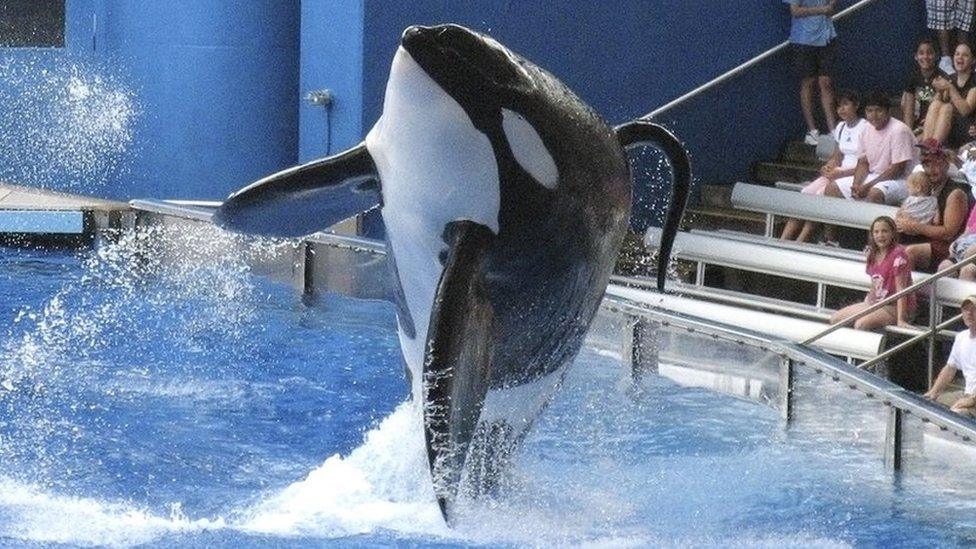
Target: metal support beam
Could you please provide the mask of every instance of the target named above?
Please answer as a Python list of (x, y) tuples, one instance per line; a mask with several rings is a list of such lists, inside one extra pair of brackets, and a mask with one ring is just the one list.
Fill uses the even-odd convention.
[(929, 308), (929, 337), (927, 359), (927, 386), (931, 387), (934, 380), (935, 358), (935, 351), (937, 343), (938, 326), (938, 317), (939, 305), (936, 298), (936, 287), (934, 283), (929, 286), (929, 299), (930, 303)]
[(766, 222), (764, 234), (765, 236), (770, 238), (774, 236), (775, 219), (775, 215), (771, 213), (766, 213)]
[(645, 319), (637, 319), (633, 325), (631, 352), (631, 375), (634, 382), (640, 382), (645, 374), (649, 373), (656, 374), (658, 370), (660, 343), (660, 324), (651, 322)]
[(315, 293), (315, 288), (314, 281), (315, 275), (314, 271), (315, 255), (314, 244), (308, 241), (303, 241), (299, 259), (300, 267), (300, 273), (295, 277), (301, 280), (302, 299), (306, 302), (314, 301)]
[(886, 469), (893, 472), (901, 470), (902, 464), (903, 436), (903, 411), (895, 406), (889, 406), (886, 425), (885, 438), (884, 459)]
[(794, 376), (794, 361), (787, 357), (782, 357), (780, 363), (780, 381), (779, 385), (780, 391), (780, 414), (785, 426), (789, 426), (793, 420), (793, 398)]

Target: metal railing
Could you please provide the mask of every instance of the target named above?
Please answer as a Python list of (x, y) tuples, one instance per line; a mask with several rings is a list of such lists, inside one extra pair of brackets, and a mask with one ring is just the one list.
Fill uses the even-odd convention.
[(859, 368), (868, 369), (924, 339), (929, 339), (928, 360), (928, 382), (930, 386), (934, 377), (934, 355), (936, 338), (940, 331), (960, 319), (962, 315), (957, 315), (945, 322), (937, 323), (937, 311), (938, 303), (936, 293), (935, 282), (954, 273), (967, 265), (976, 264), (975, 254), (899, 291), (879, 301), (865, 309), (832, 325), (828, 328), (800, 343), (802, 345), (809, 345), (831, 333), (854, 323), (858, 320), (896, 301), (925, 287), (929, 287), (929, 325), (927, 330), (861, 364)]
[[(755, 65), (785, 49), (790, 41), (784, 41), (778, 45), (700, 86), (641, 117), (640, 120), (650, 120), (700, 94), (736, 76)], [(862, 0), (832, 16), (833, 21), (839, 21), (851, 14), (873, 3), (878, 0)]]

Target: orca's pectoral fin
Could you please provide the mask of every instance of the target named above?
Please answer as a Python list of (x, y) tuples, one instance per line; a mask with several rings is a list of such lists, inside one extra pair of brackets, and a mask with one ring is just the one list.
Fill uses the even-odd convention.
[(450, 224), (445, 235), (449, 248), (432, 309), (426, 345), (423, 376), (425, 438), (428, 458), (436, 496), (445, 520), (450, 524), (452, 503), (456, 497), (469, 447), (479, 419), (488, 387), (491, 367), (491, 339), (493, 310), (482, 275), (486, 252), (493, 236), (488, 228), (469, 220)]
[(615, 129), (622, 146), (627, 149), (639, 146), (651, 145), (659, 148), (668, 158), (673, 170), (673, 187), (658, 249), (658, 261), (657, 284), (659, 290), (663, 292), (674, 239), (677, 234), (690, 191), (692, 180), (691, 166), (687, 151), (675, 135), (662, 126), (645, 120), (638, 119), (618, 126)]
[(219, 226), (236, 232), (285, 237), (303, 236), (326, 228), (353, 215), (368, 210), (380, 202), (379, 180), (374, 163), (364, 143), (333, 156), (284, 170), (260, 180), (232, 194), (215, 213), (213, 220)]

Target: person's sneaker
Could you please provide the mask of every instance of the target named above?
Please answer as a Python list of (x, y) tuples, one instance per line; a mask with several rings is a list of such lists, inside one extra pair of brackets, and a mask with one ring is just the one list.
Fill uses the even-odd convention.
[(840, 246), (839, 242), (838, 241), (828, 240), (822, 240), (820, 243), (822, 246), (830, 248), (839, 248)]
[(957, 71), (955, 71), (952, 59), (950, 56), (942, 56), (939, 63), (939, 67), (943, 72), (947, 74), (953, 74)]
[(804, 139), (805, 144), (813, 146), (817, 146), (819, 142), (819, 130), (814, 129), (807, 132)]

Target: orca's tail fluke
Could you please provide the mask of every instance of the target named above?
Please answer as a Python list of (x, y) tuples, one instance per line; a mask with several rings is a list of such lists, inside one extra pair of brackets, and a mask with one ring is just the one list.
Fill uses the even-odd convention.
[(690, 161), (686, 149), (674, 134), (662, 126), (646, 120), (639, 119), (620, 125), (615, 128), (619, 141), (625, 149), (649, 145), (659, 148), (667, 157), (671, 165), (674, 177), (672, 191), (668, 209), (662, 229), (661, 238), (658, 249), (658, 258), (657, 285), (659, 290), (663, 292), (674, 240), (682, 218), (690, 192), (692, 178)]

